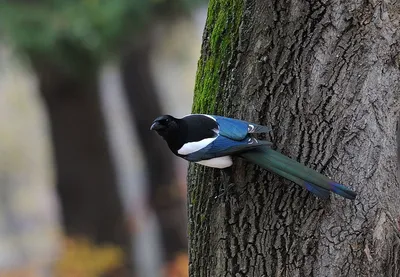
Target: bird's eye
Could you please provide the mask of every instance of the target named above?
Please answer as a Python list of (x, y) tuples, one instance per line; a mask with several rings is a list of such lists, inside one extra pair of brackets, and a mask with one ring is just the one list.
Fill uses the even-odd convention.
[(168, 117), (166, 120), (165, 118), (165, 122), (168, 123), (170, 121)]

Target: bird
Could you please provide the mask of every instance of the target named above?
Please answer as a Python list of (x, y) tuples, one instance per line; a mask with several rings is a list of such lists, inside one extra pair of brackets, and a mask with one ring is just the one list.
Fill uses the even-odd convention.
[(328, 199), (331, 191), (347, 199), (354, 200), (357, 194), (349, 188), (332, 180), (320, 173), (272, 149), (272, 142), (256, 139), (255, 134), (267, 133), (271, 131), (269, 127), (237, 119), (222, 116), (203, 114), (190, 114), (181, 118), (176, 118), (170, 115), (163, 115), (156, 118), (149, 129), (154, 130), (165, 140), (173, 154), (190, 162), (194, 162), (202, 165), (223, 170), (231, 167), (233, 163), (232, 157), (240, 157), (299, 185), (318, 197), (324, 199)]

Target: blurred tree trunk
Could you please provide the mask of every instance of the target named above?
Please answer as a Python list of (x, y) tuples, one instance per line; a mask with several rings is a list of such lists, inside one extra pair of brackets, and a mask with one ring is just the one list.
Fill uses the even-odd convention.
[(236, 185), (233, 194), (227, 199), (213, 199), (221, 185), (218, 172), (195, 164), (190, 167), (189, 192), (190, 276), (386, 276), (400, 276), (400, 183), (397, 175), (396, 142), (396, 124), (399, 113), (400, 69), (400, 56), (398, 51), (400, 42), (400, 18), (398, 2), (333, 1), (329, 2), (294, 0), (275, 0), (223, 1), (211, 0), (209, 8), (195, 90), (194, 112), (216, 113), (270, 125), (274, 128), (270, 138), (279, 150), (357, 191), (359, 197), (353, 202), (333, 195), (330, 201), (319, 200), (298, 186), (241, 160), (236, 160), (233, 179)]
[(162, 106), (159, 99), (155, 86), (150, 66), (150, 60), (151, 40), (145, 35), (141, 38), (141, 43), (131, 47), (123, 56), (121, 68), (123, 81), (128, 100), (131, 110), (132, 120), (135, 124), (136, 129), (140, 143), (142, 147), (146, 164), (148, 180), (150, 204), (157, 215), (161, 230), (162, 242), (166, 257), (167, 262), (172, 262), (178, 255), (187, 254), (186, 215), (185, 200), (180, 193), (176, 176), (176, 167), (172, 156), (165, 144), (154, 132), (150, 131), (150, 127), (153, 120), (157, 117), (163, 114)]
[(59, 195), (64, 225), (67, 236), (88, 238), (98, 244), (110, 243), (120, 247), (124, 251), (126, 266), (131, 267), (131, 242), (121, 201), (118, 192), (118, 188), (109, 148), (103, 115), (100, 103), (98, 84), (98, 75), (96, 70), (83, 71), (82, 75), (68, 73), (61, 68), (42, 58), (33, 58), (33, 63), (35, 72), (39, 80), (40, 91), (47, 109), (49, 117), (57, 172), (57, 190)]

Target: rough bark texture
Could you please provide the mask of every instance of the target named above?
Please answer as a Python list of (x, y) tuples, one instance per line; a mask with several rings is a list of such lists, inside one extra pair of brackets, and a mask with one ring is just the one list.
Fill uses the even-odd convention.
[(218, 171), (192, 164), (189, 174), (189, 196), (190, 276), (400, 276), (400, 182), (397, 174), (396, 127), (399, 115), (400, 67), (400, 12), (399, 3), (394, 1), (333, 1), (329, 2), (293, 0), (289, 1), (240, 0), (230, 1), (211, 0), (210, 3), (195, 91), (194, 111), (220, 114), (272, 125), (274, 131), (267, 137), (274, 142), (277, 149), (334, 179), (355, 189), (359, 196), (352, 202), (333, 195), (329, 201), (319, 200), (298, 186), (257, 167), (237, 159), (234, 168), (235, 191), (227, 200), (214, 198), (221, 184)]
[(172, 155), (164, 143), (155, 132), (150, 131), (150, 126), (154, 119), (162, 114), (162, 106), (159, 100), (153, 79), (150, 64), (150, 56), (151, 42), (147, 35), (144, 35), (140, 44), (134, 46), (128, 50), (122, 60), (122, 64), (121, 68), (124, 85), (131, 111), (132, 119), (136, 128), (139, 140), (142, 147), (146, 164), (149, 192), (149, 200), (151, 208), (155, 211), (159, 222), (162, 245), (164, 249), (166, 261), (170, 262), (179, 255), (183, 253), (187, 253), (187, 237), (186, 232), (187, 220), (185, 208), (185, 200), (180, 193), (176, 176), (176, 168), (173, 161)]
[[(127, 223), (120, 198), (118, 194), (118, 187), (107, 141), (105, 125), (100, 103), (97, 75), (97, 71), (85, 72), (85, 76), (78, 74), (69, 74), (58, 66), (39, 58), (32, 60), (39, 83), (41, 94), (48, 112), (56, 165), (57, 177), (57, 191), (59, 196), (65, 232), (68, 237), (81, 237), (89, 239), (99, 244), (109, 243), (120, 247), (124, 252), (127, 265), (131, 264), (131, 241)], [(121, 272), (122, 276), (127, 276), (128, 272)]]

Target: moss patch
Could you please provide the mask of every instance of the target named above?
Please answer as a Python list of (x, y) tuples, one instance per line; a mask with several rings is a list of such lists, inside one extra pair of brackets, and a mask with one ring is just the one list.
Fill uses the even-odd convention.
[(192, 109), (193, 113), (206, 113), (213, 114), (218, 113), (218, 109), (217, 96), (219, 91), (223, 89), (223, 81), (227, 70), (228, 64), (234, 51), (237, 42), (239, 31), (239, 27), (243, 10), (243, 0), (211, 0), (209, 5), (203, 44), (202, 49), (202, 55), (198, 63), (198, 71), (197, 71), (193, 105)]

